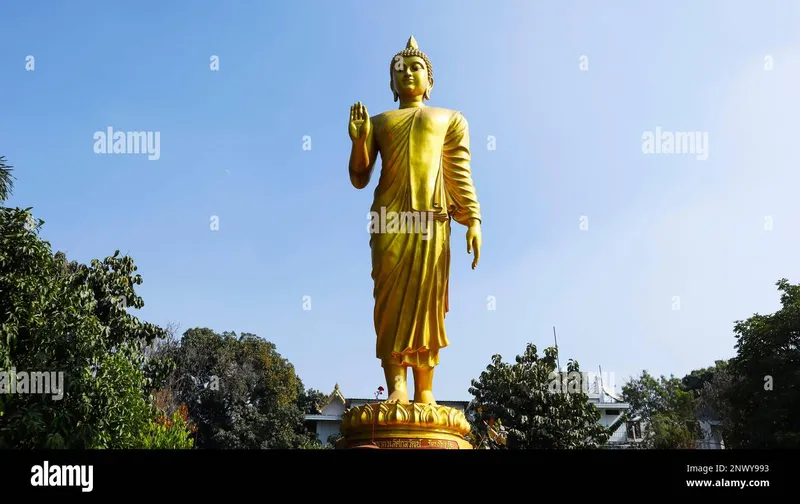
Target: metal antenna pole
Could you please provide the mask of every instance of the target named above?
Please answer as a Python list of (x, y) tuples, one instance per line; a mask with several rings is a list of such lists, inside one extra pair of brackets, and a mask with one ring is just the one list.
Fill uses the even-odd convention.
[(560, 364), (560, 360), (558, 352), (558, 346), (555, 326), (553, 326), (554, 339), (556, 352), (557, 360), (557, 365), (559, 370), (559, 374), (561, 371)]

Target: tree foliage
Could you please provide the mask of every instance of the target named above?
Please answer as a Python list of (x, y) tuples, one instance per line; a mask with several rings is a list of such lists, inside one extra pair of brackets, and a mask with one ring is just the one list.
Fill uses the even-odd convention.
[(61, 390), (50, 393), (0, 394), (0, 446), (23, 448), (136, 448), (141, 446), (142, 436), (158, 413), (146, 395), (147, 383), (143, 368), (144, 346), (164, 336), (164, 331), (155, 325), (141, 321), (128, 312), (128, 308), (142, 308), (143, 300), (135, 293), (135, 286), (143, 283), (132, 258), (115, 253), (101, 261), (95, 259), (88, 265), (68, 261), (63, 253), (52, 253), (49, 242), (42, 240), (38, 234), (43, 222), (33, 218), (28, 209), (0, 207), (0, 357), (0, 368), (6, 376), (13, 372), (62, 373)]
[(724, 360), (716, 360), (714, 366), (711, 366), (693, 371), (681, 379), (683, 389), (687, 391), (691, 391), (695, 397), (699, 397), (704, 389), (707, 383), (712, 383), (717, 373), (724, 371), (728, 368), (728, 362)]
[(640, 377), (632, 380), (623, 386), (623, 400), (631, 405), (627, 415), (631, 418), (641, 418), (643, 429), (643, 439), (640, 446), (644, 448), (665, 449), (694, 449), (701, 430), (696, 415), (696, 404), (695, 395), (690, 391), (685, 389), (682, 381), (674, 376), (656, 378), (644, 370)]
[(319, 445), (314, 436), (307, 432), (304, 426), (304, 408), (312, 408), (315, 396), (306, 392), (292, 365), (278, 353), (274, 344), (247, 332), (238, 336), (232, 332), (217, 333), (207, 328), (195, 328), (185, 332), (181, 341), (161, 347), (152, 361), (168, 361), (174, 363), (174, 370), (160, 386), (169, 387), (176, 401), (187, 405), (191, 421), (197, 424), (196, 443), (197, 448), (228, 449), (313, 448)]
[(730, 448), (800, 448), (800, 285), (792, 285), (785, 278), (775, 283), (780, 293), (781, 308), (771, 315), (756, 314), (743, 321), (736, 321), (734, 326), (737, 353), (722, 372), (718, 372), (704, 388), (701, 399), (703, 405), (716, 412), (721, 422), (726, 446)]
[(192, 435), (197, 429), (197, 425), (190, 423), (188, 416), (188, 409), (184, 404), (173, 413), (171, 417), (162, 411), (153, 419), (149, 422), (149, 430), (145, 430), (142, 434), (140, 444), (141, 448), (146, 449), (189, 449), (193, 447), (194, 443)]
[(13, 182), (14, 178), (11, 173), (13, 170), (13, 166), (8, 165), (4, 156), (0, 156), (0, 202), (6, 201), (13, 191)]
[(145, 305), (134, 289), (143, 282), (131, 257), (114, 254), (86, 265), (68, 261), (64, 253), (52, 253), (49, 243), (38, 236), (43, 222), (35, 220), (28, 210), (0, 207), (0, 384), (0, 388), (10, 386), (3, 378), (13, 372), (62, 373), (62, 389), (39, 393), (0, 393), (0, 447), (33, 448), (170, 448), (208, 447), (213, 448), (315, 448), (321, 445), (304, 427), (303, 414), (319, 407), (322, 394), (315, 390), (305, 391), (291, 364), (277, 353), (274, 345), (252, 334), (216, 333), (207, 329), (188, 330), (179, 343), (169, 327), (165, 329), (138, 319), (129, 312)]
[(800, 330), (800, 287), (782, 279), (775, 284), (780, 292), (781, 308), (771, 315), (755, 314), (747, 319), (734, 322), (737, 355), (728, 361), (719, 360), (712, 366), (691, 372), (680, 381), (674, 378), (657, 380), (646, 373), (623, 388), (626, 399), (632, 406), (631, 413), (641, 414), (648, 434), (644, 447), (689, 448), (702, 436), (698, 421), (721, 422), (722, 437), (727, 448), (800, 448)]
[(599, 423), (600, 413), (596, 406), (590, 403), (581, 381), (581, 375), (578, 362), (569, 360), (566, 376), (557, 370), (557, 352), (555, 348), (546, 348), (541, 357), (537, 355), (537, 346), (528, 344), (523, 354), (518, 356), (513, 364), (503, 362), (501, 355), (493, 355), (491, 363), (477, 380), (473, 380), (469, 391), (474, 396), (469, 411), (478, 444), (493, 449), (541, 449), (596, 448), (607, 442), (610, 432)]
[(323, 406), (328, 396), (320, 391), (315, 389), (309, 389), (302, 392), (298, 400), (298, 405), (305, 414), (320, 414)]

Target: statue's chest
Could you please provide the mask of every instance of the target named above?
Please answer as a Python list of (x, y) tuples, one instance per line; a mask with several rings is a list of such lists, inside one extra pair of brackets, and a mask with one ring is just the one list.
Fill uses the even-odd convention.
[(448, 125), (448, 118), (443, 114), (420, 114), (415, 118), (413, 130), (416, 135), (422, 137), (426, 137), (436, 142), (442, 142), (446, 133)]
[(442, 144), (448, 129), (448, 119), (444, 114), (415, 113), (387, 117), (378, 128), (379, 143), (384, 147), (391, 148), (392, 145), (411, 139), (418, 144)]

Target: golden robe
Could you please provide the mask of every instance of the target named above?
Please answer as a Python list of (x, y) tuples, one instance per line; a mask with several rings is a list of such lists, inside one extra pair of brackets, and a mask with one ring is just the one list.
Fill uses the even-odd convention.
[(436, 366), (439, 361), (439, 350), (449, 344), (444, 325), (445, 314), (448, 310), (448, 290), (450, 259), (450, 220), (467, 226), (472, 218), (481, 220), (480, 209), (471, 175), (468, 124), (461, 112), (435, 107), (420, 107), (392, 110), (372, 118), (373, 128), (368, 139), (370, 152), (380, 152), (382, 167), (371, 210), (373, 216), (412, 212), (432, 218), (425, 233), (416, 232), (412, 229), (401, 232), (371, 232), (370, 241), (374, 287), (374, 324), (377, 336), (376, 356), (385, 363), (419, 366)]

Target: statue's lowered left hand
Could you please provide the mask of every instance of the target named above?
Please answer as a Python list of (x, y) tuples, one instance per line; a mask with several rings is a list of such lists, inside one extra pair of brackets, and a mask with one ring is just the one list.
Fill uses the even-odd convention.
[(474, 258), (472, 264), (472, 269), (474, 270), (478, 263), (480, 255), (481, 239), (482, 241), (481, 232), (481, 221), (477, 219), (473, 219), (469, 224), (466, 236), (467, 242), (467, 250), (468, 254), (472, 253), (474, 249)]

